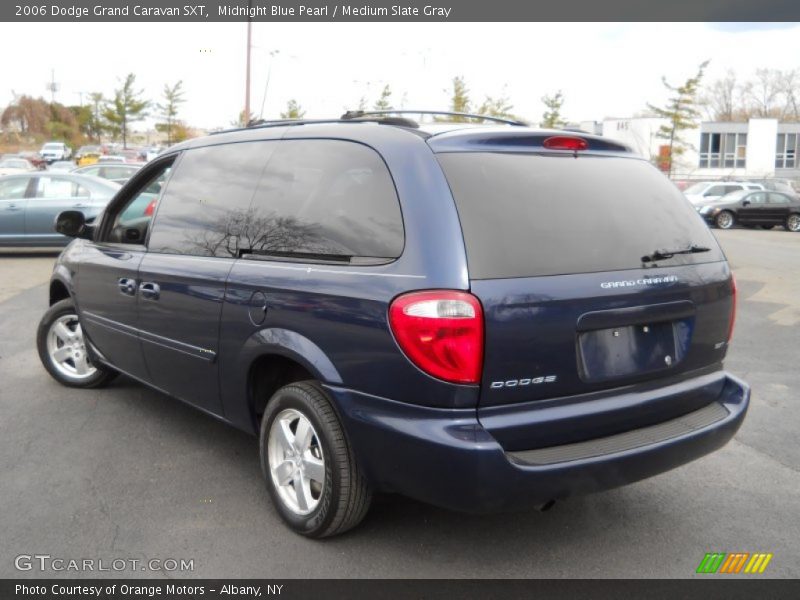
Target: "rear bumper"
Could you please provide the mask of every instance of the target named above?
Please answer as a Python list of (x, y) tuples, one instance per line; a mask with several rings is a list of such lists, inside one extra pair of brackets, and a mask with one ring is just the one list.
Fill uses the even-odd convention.
[[(723, 380), (719, 394), (709, 405), (675, 420), (584, 442), (527, 451), (507, 452), (477, 419), (475, 410), (447, 410), (414, 406), (326, 385), (336, 403), (357, 458), (371, 481), (379, 490), (397, 492), (435, 505), (466, 512), (489, 512), (536, 506), (550, 500), (616, 487), (652, 476), (684, 464), (720, 448), (731, 439), (741, 425), (749, 405), (750, 389), (745, 383), (727, 374), (722, 374)], [(686, 382), (686, 394), (692, 393), (690, 382)]]

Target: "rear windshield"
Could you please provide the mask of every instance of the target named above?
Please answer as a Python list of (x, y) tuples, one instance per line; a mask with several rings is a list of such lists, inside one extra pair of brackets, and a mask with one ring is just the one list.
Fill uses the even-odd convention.
[(476, 279), (524, 277), (633, 269), (643, 267), (642, 257), (657, 251), (685, 249), (693, 245), (709, 248), (708, 252), (674, 256), (657, 264), (669, 266), (722, 260), (723, 256), (713, 236), (694, 208), (657, 169), (645, 161), (631, 158), (500, 153), (444, 153), (437, 155), (454, 195), (465, 239), (470, 277)]

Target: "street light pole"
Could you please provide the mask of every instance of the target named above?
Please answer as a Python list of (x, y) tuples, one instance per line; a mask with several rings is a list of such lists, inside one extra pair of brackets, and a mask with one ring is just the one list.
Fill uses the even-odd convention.
[(274, 57), (281, 52), (278, 49), (268, 52), (270, 60), (268, 70), (264, 91), (262, 99), (261, 109), (259, 115), (259, 119), (263, 118), (263, 113), (266, 99), (271, 76), (271, 73)]
[(250, 16), (250, 8), (251, 2), (248, 0), (247, 40), (246, 61), (246, 88), (245, 93), (244, 126), (248, 126), (250, 118), (250, 86), (251, 64), (251, 32), (252, 22)]

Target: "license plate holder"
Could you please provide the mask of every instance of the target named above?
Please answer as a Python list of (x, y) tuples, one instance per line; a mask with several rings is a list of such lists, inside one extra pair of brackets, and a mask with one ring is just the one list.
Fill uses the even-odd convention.
[(674, 323), (670, 321), (652, 323), (627, 325), (581, 332), (578, 336), (579, 370), (583, 381), (592, 382), (638, 375), (671, 368), (678, 360), (676, 345), (676, 337)]

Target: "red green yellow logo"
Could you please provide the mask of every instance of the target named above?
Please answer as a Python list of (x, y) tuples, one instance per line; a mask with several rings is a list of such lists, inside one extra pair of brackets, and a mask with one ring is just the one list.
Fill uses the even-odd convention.
[(759, 574), (764, 572), (767, 566), (773, 557), (773, 553), (706, 553), (696, 571), (697, 573), (706, 574)]

